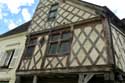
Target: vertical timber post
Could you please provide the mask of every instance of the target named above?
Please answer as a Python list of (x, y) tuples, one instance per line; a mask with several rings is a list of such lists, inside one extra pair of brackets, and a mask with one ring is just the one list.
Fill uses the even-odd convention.
[(84, 83), (84, 74), (82, 73), (79, 74), (78, 83)]
[(94, 75), (93, 73), (86, 74), (83, 73), (79, 74), (79, 76), (78, 83), (88, 83), (90, 80)]
[(33, 83), (37, 83), (37, 75), (34, 75), (33, 79)]

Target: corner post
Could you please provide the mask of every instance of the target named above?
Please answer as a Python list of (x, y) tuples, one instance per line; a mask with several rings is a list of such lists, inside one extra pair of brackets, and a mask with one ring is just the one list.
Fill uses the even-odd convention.
[(78, 83), (88, 83), (90, 80), (94, 75), (93, 73), (86, 74), (82, 73), (80, 73), (79, 76)]
[(33, 79), (33, 83), (37, 83), (37, 75), (34, 75)]

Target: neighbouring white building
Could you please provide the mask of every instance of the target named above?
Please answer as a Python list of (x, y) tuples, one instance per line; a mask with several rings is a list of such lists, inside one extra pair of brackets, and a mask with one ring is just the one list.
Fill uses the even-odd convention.
[(18, 66), (19, 62), (24, 50), (26, 39), (26, 32), (30, 23), (30, 21), (26, 23), (22, 25), (21, 25), (18, 27), (5, 33), (1, 35), (0, 36), (0, 83), (14, 83), (15, 81), (15, 72)]

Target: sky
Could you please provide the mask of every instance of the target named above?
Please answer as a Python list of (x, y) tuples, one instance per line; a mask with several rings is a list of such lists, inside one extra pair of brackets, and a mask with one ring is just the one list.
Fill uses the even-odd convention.
[[(39, 1), (40, 0), (0, 0), (0, 34), (4, 33), (15, 28), (16, 27), (30, 20), (31, 20), (31, 19), (36, 8)], [(125, 0), (83, 0), (85, 1), (99, 5), (103, 6), (107, 6), (110, 9), (121, 19), (125, 17)]]
[(40, 0), (0, 0), (0, 34), (4, 33), (12, 29), (13, 29), (18, 26), (30, 20), (31, 19), (36, 8), (39, 1)]

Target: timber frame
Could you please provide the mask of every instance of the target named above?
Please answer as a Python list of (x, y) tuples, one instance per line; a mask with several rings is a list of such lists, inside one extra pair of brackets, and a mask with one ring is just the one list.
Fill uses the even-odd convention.
[[(99, 21), (104, 17), (100, 16), (97, 16), (99, 17), (94, 17), (89, 19), (83, 20), (77, 22), (66, 24), (59, 26), (57, 26), (53, 28), (45, 30), (34, 32), (27, 35), (27, 36), (31, 35), (29, 36), (35, 36), (36, 35), (37, 36), (46, 34), (50, 32), (50, 31), (54, 31), (63, 29), (67, 29), (69, 26), (69, 28), (73, 26), (74, 24), (76, 26), (82, 24), (90, 23), (95, 21)], [(73, 29), (72, 27), (71, 30)]]
[[(103, 20), (105, 19), (103, 17), (95, 17), (95, 18), (91, 18), (91, 19), (83, 20), (84, 21), (76, 22), (76, 23), (67, 24), (67, 25), (60, 26), (56, 28), (56, 27), (54, 29), (45, 30), (45, 31), (44, 30), (42, 32), (32, 33), (32, 34), (30, 34), (31, 38), (33, 35), (34, 37), (39, 37), (40, 35), (45, 35), (52, 32), (52, 31), (67, 30), (69, 28), (69, 30), (73, 31), (74, 29), (77, 29), (77, 27), (75, 27), (75, 26), (80, 26), (85, 24), (85, 25), (89, 23), (91, 23), (97, 21), (98, 22), (98, 21), (102, 21), (104, 23)], [(104, 26), (105, 24), (103, 24), (105, 30), (104, 30), (104, 33), (108, 37), (110, 34), (107, 33), (107, 28)], [(110, 65), (109, 66), (112, 66), (113, 61), (112, 60), (108, 60), (108, 62)], [(109, 48), (107, 49), (108, 54), (110, 54), (110, 52), (111, 52)], [(112, 56), (108, 56), (108, 59), (113, 57)], [(24, 58), (23, 57), (21, 61), (25, 58), (25, 56), (23, 56)], [(106, 41), (108, 43), (108, 41)], [(101, 65), (104, 66), (104, 65)], [(86, 66), (89, 67), (89, 66)], [(64, 69), (64, 68), (61, 68)], [(79, 66), (79, 67), (81, 67)], [(73, 26), (74, 26), (74, 27)], [(110, 44), (109, 45), (110, 45)], [(108, 51), (109, 51), (109, 52)], [(94, 66), (94, 65), (93, 65)], [(97, 67), (98, 68), (98, 67)], [(56, 69), (56, 68), (55, 68)], [(58, 69), (58, 68), (57, 68)], [(103, 68), (102, 68), (103, 69)], [(41, 70), (41, 69), (40, 70)], [(32, 70), (31, 71), (32, 71)]]
[[(30, 29), (34, 32), (28, 33), (27, 37), (29, 38), (28, 42), (32, 37), (37, 37), (38, 43), (37, 41), (36, 47), (38, 47), (38, 49), (34, 55), (33, 57), (28, 58), (24, 56), (21, 59), (20, 64), (17, 71), (17, 76), (33, 76), (33, 83), (37, 83), (37, 80), (39, 76), (44, 77), (48, 76), (51, 74), (57, 75), (57, 77), (61, 75), (62, 76), (70, 76), (70, 74), (74, 74), (77, 75), (78, 79), (78, 83), (88, 83), (92, 78), (97, 76), (97, 77), (101, 75), (103, 79), (107, 83), (114, 83), (117, 81), (119, 81), (117, 77), (119, 75), (122, 77), (124, 77), (124, 70), (120, 69), (119, 65), (117, 64), (116, 51), (114, 41), (115, 37), (114, 36), (117, 30), (113, 32), (114, 27), (111, 25), (114, 25), (118, 30), (121, 35), (121, 32), (123, 37), (125, 24), (122, 23), (107, 7), (103, 7), (99, 8), (99, 7), (95, 5), (96, 6), (90, 6), (90, 8), (94, 7), (94, 9), (98, 9), (96, 11), (97, 14), (99, 14), (98, 16), (70, 23), (56, 26), (48, 29), (46, 29), (35, 31), (35, 29)], [(47, 55), (48, 47), (43, 49), (44, 45), (40, 45), (40, 40), (43, 39), (43, 41), (46, 45), (45, 47), (47, 46), (50, 34), (57, 31), (58, 32), (67, 30), (73, 33), (71, 40), (73, 40), (71, 42), (73, 43), (70, 48), (71, 48), (71, 52), (67, 54), (67, 55), (63, 57), (64, 56), (57, 57), (59, 56), (51, 56)], [(74, 50), (72, 50), (74, 45), (73, 44), (76, 44), (76, 42), (78, 43), (77, 46), (79, 46), (82, 51), (85, 51), (85, 59), (82, 60), (77, 56), (80, 51), (79, 51), (75, 54)], [(87, 40), (88, 41), (90, 45), (90, 47), (88, 51), (88, 54), (85, 47), (81, 47), (85, 45)], [(81, 43), (80, 40), (79, 36), (81, 36), (81, 34), (85, 36), (86, 41), (85, 41)], [(97, 54), (96, 59), (92, 59), (94, 58), (90, 55), (89, 55), (93, 50), (94, 48), (94, 52), (92, 52)], [(98, 37), (92, 40), (93, 39), (89, 38), (91, 36), (92, 32), (99, 36)], [(36, 57), (39, 52), (41, 56), (39, 60), (38, 58), (38, 61), (35, 61), (35, 57)], [(88, 25), (90, 29), (90, 32), (87, 34), (85, 30)], [(101, 45), (101, 44), (96, 45), (98, 41), (100, 42), (101, 40), (102, 45), (103, 46), (99, 48), (96, 46)], [(100, 33), (96, 26), (97, 25), (102, 25), (100, 31)], [(33, 58), (34, 63), (33, 66), (32, 65), (30, 69), (31, 59)], [(21, 64), (23, 62), (28, 64), (27, 68), (26, 65), (22, 66)], [(85, 63), (88, 65), (82, 65), (84, 64), (87, 59), (88, 61), (88, 63)], [(38, 63), (41, 63), (40, 65), (40, 66), (41, 67), (37, 68)], [(102, 63), (98, 61), (101, 59), (102, 61)], [(86, 6), (88, 6), (88, 3), (86, 3), (83, 5), (87, 4)], [(65, 60), (65, 64), (64, 65), (63, 60)], [(36, 17), (38, 16), (34, 16), (34, 19)], [(33, 19), (34, 25), (35, 23), (35, 22)], [(39, 27), (40, 25), (36, 23)], [(42, 59), (42, 61), (40, 62), (40, 59)], [(118, 43), (116, 40), (115, 43)], [(21, 65), (22, 67), (22, 69), (21, 70)], [(40, 10), (39, 7), (38, 10)], [(74, 0), (72, 1), (75, 2)], [(85, 26), (83, 27), (80, 26)], [(124, 43), (120, 44), (121, 45)], [(54, 77), (53, 75), (52, 78)], [(44, 50), (44, 54), (43, 52)], [(105, 52), (105, 56), (104, 54)], [(76, 63), (75, 61), (76, 59)]]
[[(107, 19), (104, 18), (104, 17), (96, 17), (96, 18), (89, 19), (84, 21), (80, 21), (80, 22), (74, 23), (72, 24), (72, 23), (68, 25), (60, 26), (60, 28), (58, 28), (57, 29), (56, 28), (51, 30), (46, 30), (41, 32), (33, 33), (29, 35), (34, 36), (36, 37), (40, 35), (45, 35), (45, 34), (48, 34), (50, 31), (53, 31), (53, 30), (56, 31), (56, 30), (58, 31), (58, 30), (60, 30), (60, 29), (65, 30), (66, 29), (67, 30), (67, 28), (69, 27), (70, 30), (73, 30), (74, 28), (71, 28), (69, 26), (72, 26), (75, 25), (75, 26), (80, 26), (81, 24), (85, 24), (90, 22), (99, 21), (102, 20), (102, 22), (105, 23), (103, 24), (103, 27), (105, 27), (105, 34), (108, 40), (109, 39), (109, 40), (106, 41), (108, 45), (107, 49), (108, 49), (107, 52), (110, 56), (108, 56), (108, 58), (109, 59), (108, 62), (109, 64), (111, 64), (111, 65), (107, 65), (107, 66), (103, 65), (102, 66), (85, 66), (83, 67), (81, 66), (81, 67), (79, 66), (79, 67), (75, 67), (73, 68), (73, 67), (71, 68), (69, 67), (69, 68), (61, 68), (61, 69), (59, 69), (58, 68), (57, 69), (56, 68), (52, 70), (51, 69), (49, 70), (49, 69), (47, 70), (46, 69), (28, 70), (28, 71), (27, 70), (25, 71), (25, 70), (21, 70), (17, 72), (17, 77), (19, 75), (20, 76), (21, 75), (21, 76), (24, 76), (25, 75), (27, 76), (27, 75), (33, 75), (34, 76), (34, 75), (40, 75), (40, 74), (43, 74), (44, 75), (45, 74), (46, 75), (46, 74), (52, 74), (53, 73), (53, 74), (56, 74), (57, 73), (57, 74), (59, 73), (60, 74), (62, 73), (62, 74), (67, 74), (68, 72), (69, 74), (71, 73), (72, 74), (72, 73), (77, 73), (77, 74), (80, 73), (79, 75), (79, 80), (78, 83), (87, 83), (89, 79), (90, 80), (94, 75), (103, 74), (104, 75), (104, 79), (106, 79), (107, 80), (108, 79), (110, 83), (112, 79), (112, 83), (114, 82), (115, 79), (115, 77), (114, 78), (112, 76), (114, 76), (113, 72), (115, 73), (117, 71), (117, 72), (120, 72), (120, 71), (117, 71), (118, 69), (117, 70), (115, 65), (115, 59), (114, 59), (114, 56), (111, 56), (111, 55), (113, 55), (114, 52), (113, 51), (112, 48), (113, 48), (113, 45), (112, 45), (112, 40), (110, 40), (110, 39), (113, 39), (111, 38), (111, 33), (110, 34), (111, 30), (107, 28), (111, 27), (108, 25)], [(36, 78), (36, 76), (34, 77), (34, 82)], [(109, 78), (107, 78), (107, 74), (109, 76)], [(86, 76), (86, 78), (84, 78), (84, 75)], [(89, 74), (86, 74), (86, 73), (89, 73)], [(95, 69), (97, 69), (96, 71)], [(112, 70), (114, 71), (112, 72)], [(110, 73), (111, 71), (112, 73)], [(21, 58), (24, 59), (24, 58)], [(111, 59), (112, 58), (112, 60)], [(112, 77), (110, 78), (110, 77)], [(85, 79), (87, 79), (85, 80)], [(108, 82), (106, 81), (106, 82)], [(103, 19), (102, 19), (103, 18)], [(94, 71), (93, 71), (94, 70)], [(98, 72), (99, 71), (99, 72)], [(82, 74), (81, 74), (82, 73)], [(83, 79), (84, 78), (84, 79)], [(35, 82), (34, 83), (35, 83)]]

